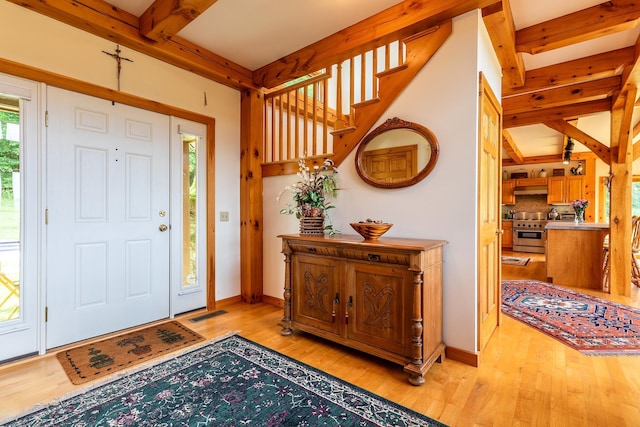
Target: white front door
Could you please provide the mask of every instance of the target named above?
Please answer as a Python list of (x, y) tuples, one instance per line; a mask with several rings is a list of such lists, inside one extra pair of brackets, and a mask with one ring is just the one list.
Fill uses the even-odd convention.
[(37, 308), (41, 289), (39, 285), (40, 276), (39, 272), (40, 252), (39, 237), (43, 214), (40, 204), (40, 176), (39, 169), (40, 143), (38, 129), (39, 117), (39, 90), (37, 83), (6, 75), (0, 73), (0, 156), (1, 160), (0, 179), (2, 190), (0, 197), (0, 362), (34, 353), (40, 350), (40, 321), (42, 312)]
[(48, 112), (47, 143), (47, 308), (47, 348), (53, 347), (145, 323), (169, 316), (169, 117), (100, 99), (50, 87), (47, 94)]

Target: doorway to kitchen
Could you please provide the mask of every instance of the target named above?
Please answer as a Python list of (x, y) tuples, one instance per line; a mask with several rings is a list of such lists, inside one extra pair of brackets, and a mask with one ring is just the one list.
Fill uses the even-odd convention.
[(531, 253), (508, 250), (502, 250), (502, 257), (528, 259), (525, 265), (511, 265), (503, 262), (501, 266), (502, 280), (537, 280), (545, 282), (547, 281), (546, 269), (546, 258), (544, 253)]

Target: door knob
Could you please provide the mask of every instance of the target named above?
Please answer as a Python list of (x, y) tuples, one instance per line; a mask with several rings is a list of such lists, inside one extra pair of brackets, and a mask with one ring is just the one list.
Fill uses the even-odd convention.
[(165, 232), (168, 228), (168, 226), (164, 224), (162, 224), (158, 227), (161, 232)]

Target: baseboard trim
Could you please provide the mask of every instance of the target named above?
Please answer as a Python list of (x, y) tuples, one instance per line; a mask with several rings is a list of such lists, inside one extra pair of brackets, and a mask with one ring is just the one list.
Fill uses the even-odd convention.
[(282, 308), (284, 307), (284, 300), (279, 298), (263, 295), (262, 298), (262, 302), (272, 305)]
[(220, 300), (217, 300), (215, 303), (216, 310), (222, 307), (223, 307), (240, 302), (241, 302), (241, 296), (239, 295), (237, 296), (236, 296)]
[(453, 347), (447, 346), (445, 352), (445, 358), (453, 360), (475, 367), (479, 367), (479, 354), (470, 353), (470, 352)]

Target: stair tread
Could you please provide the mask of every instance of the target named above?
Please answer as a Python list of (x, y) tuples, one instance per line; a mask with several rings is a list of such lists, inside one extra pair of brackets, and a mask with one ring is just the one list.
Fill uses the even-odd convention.
[(380, 72), (376, 74), (376, 77), (380, 78), (381, 77), (392, 74), (397, 72), (402, 71), (408, 68), (408, 64), (403, 64), (401, 65), (396, 67), (390, 68), (384, 71)]
[(369, 105), (378, 103), (381, 100), (378, 98), (374, 98), (372, 99), (357, 103), (352, 104), (352, 108), (356, 109), (359, 108)]

